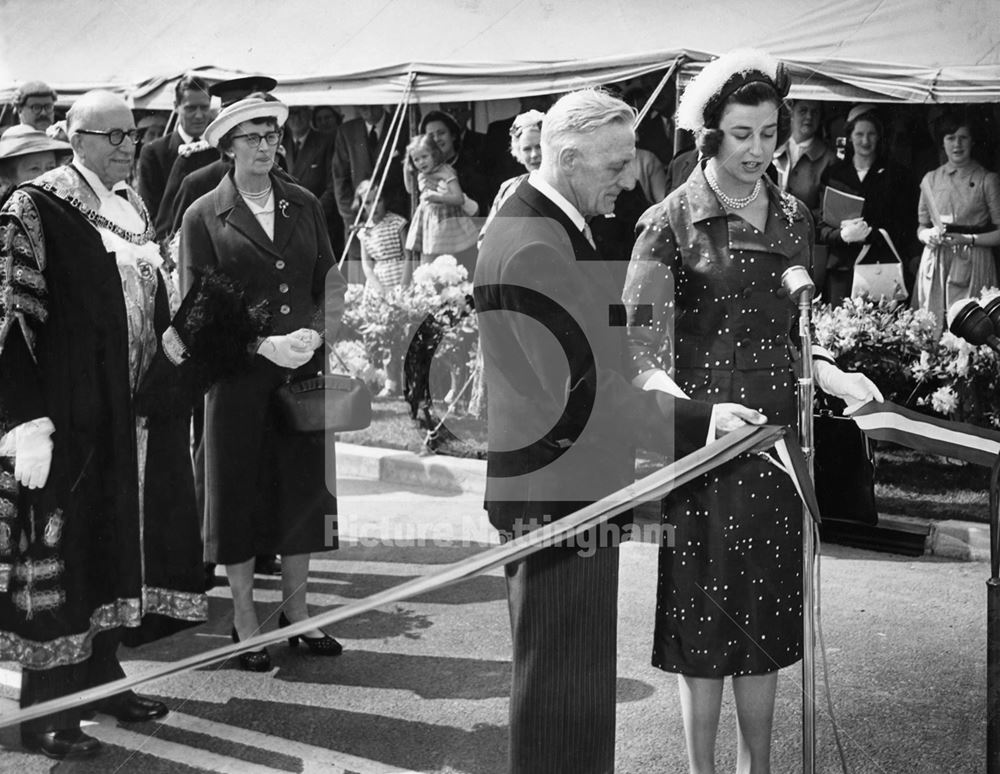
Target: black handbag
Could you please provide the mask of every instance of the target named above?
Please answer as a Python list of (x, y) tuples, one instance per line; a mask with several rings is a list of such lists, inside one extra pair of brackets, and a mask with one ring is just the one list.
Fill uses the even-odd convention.
[(824, 411), (814, 415), (814, 457), (815, 489), (822, 519), (830, 519), (877, 525), (878, 517), (874, 493), (874, 457), (868, 439), (853, 420)]
[[(370, 391), (362, 380), (347, 374), (335, 374), (312, 375), (285, 383), (276, 389), (275, 396), (278, 412), (287, 429), (300, 433), (323, 432), (337, 432), (363, 429), (370, 425), (372, 416)], [(331, 348), (343, 367), (347, 367)]]

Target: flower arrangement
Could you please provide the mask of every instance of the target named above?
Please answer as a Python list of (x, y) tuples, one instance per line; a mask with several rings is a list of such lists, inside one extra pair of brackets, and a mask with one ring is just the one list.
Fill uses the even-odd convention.
[(410, 347), (421, 345), (416, 336), (440, 338), (433, 355), (435, 360), (450, 369), (466, 367), (474, 358), (478, 334), (475, 315), (471, 313), (471, 285), (467, 278), (467, 272), (451, 255), (442, 255), (429, 264), (415, 268), (410, 286), (387, 288), (380, 294), (365, 286), (351, 285), (347, 290), (343, 323), (345, 330), (342, 339), (357, 338), (363, 342), (370, 361), (376, 363), (384, 362), (392, 358), (401, 363)]
[[(813, 316), (815, 342), (831, 351), (842, 370), (863, 372), (877, 384), (887, 400), (930, 414), (987, 427), (1000, 428), (1000, 361), (993, 351), (985, 347), (977, 348), (948, 332), (941, 333), (941, 324), (933, 314), (922, 310), (913, 310), (894, 300), (846, 299), (840, 306), (818, 305)], [(983, 290), (981, 303), (1000, 292), (995, 289)]]

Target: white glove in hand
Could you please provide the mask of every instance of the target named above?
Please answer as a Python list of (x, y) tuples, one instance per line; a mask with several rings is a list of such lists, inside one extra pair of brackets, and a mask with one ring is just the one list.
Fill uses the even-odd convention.
[(717, 438), (734, 431), (748, 424), (753, 425), (761, 425), (767, 421), (767, 416), (755, 410), (736, 403), (721, 403), (713, 406), (711, 421)]
[(855, 243), (864, 241), (872, 231), (871, 227), (861, 218), (856, 218), (842, 221), (840, 231), (842, 240), (846, 243)]
[(315, 348), (301, 336), (299, 330), (291, 334), (266, 337), (261, 343), (257, 351), (262, 356), (281, 367), (292, 369), (300, 367), (310, 360)]
[(49, 417), (43, 417), (18, 426), (13, 430), (15, 442), (15, 479), (23, 486), (30, 489), (43, 488), (49, 475), (53, 446), (51, 436), (55, 429)]
[(843, 413), (849, 416), (862, 405), (872, 400), (882, 402), (884, 398), (876, 385), (864, 374), (856, 372), (845, 372), (836, 366), (827, 362), (816, 360), (814, 364), (814, 373), (816, 384), (827, 393), (843, 400), (848, 404)]
[[(667, 373), (661, 370), (657, 370), (639, 376), (632, 382), (646, 391), (653, 390), (668, 393), (680, 398), (688, 398), (686, 394)], [(647, 377), (639, 383), (639, 381), (642, 376)]]

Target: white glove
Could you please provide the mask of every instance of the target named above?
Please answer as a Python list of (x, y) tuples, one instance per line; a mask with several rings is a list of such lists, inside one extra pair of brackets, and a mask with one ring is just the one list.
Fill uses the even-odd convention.
[(315, 348), (299, 330), (291, 334), (266, 337), (258, 347), (257, 353), (281, 367), (292, 369), (298, 368), (308, 362), (311, 358)]
[(840, 229), (841, 239), (846, 243), (855, 243), (864, 241), (872, 231), (871, 227), (862, 218), (842, 220)]
[(827, 393), (846, 402), (847, 406), (843, 413), (847, 416), (853, 413), (862, 405), (872, 400), (882, 402), (884, 398), (875, 384), (864, 374), (857, 372), (845, 372), (835, 365), (822, 360), (814, 360), (814, 374), (816, 384)]
[(753, 425), (763, 425), (767, 420), (767, 416), (755, 410), (736, 403), (722, 403), (713, 405), (711, 424), (715, 431), (715, 437), (721, 437), (726, 434), (734, 431), (748, 424)]
[(43, 488), (49, 475), (53, 446), (51, 436), (55, 429), (53, 424), (47, 416), (20, 425), (13, 429), (15, 452), (15, 479), (23, 486), (30, 489)]
[(665, 372), (661, 370), (654, 370), (639, 375), (633, 380), (633, 384), (646, 391), (653, 390), (668, 393), (680, 398), (686, 398), (688, 397), (675, 381)]

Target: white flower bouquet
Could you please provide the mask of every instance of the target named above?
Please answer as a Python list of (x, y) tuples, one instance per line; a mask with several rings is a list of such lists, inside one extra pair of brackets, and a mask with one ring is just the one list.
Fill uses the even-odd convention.
[[(813, 317), (815, 343), (830, 350), (842, 369), (863, 372), (876, 383), (887, 400), (931, 414), (988, 427), (1000, 427), (1000, 363), (996, 354), (987, 348), (976, 348), (948, 332), (941, 333), (937, 318), (929, 312), (911, 309), (896, 301), (884, 298), (877, 301), (862, 298), (845, 300), (840, 306), (817, 305)], [(995, 289), (983, 290), (983, 297), (988, 299), (999, 292)]]

